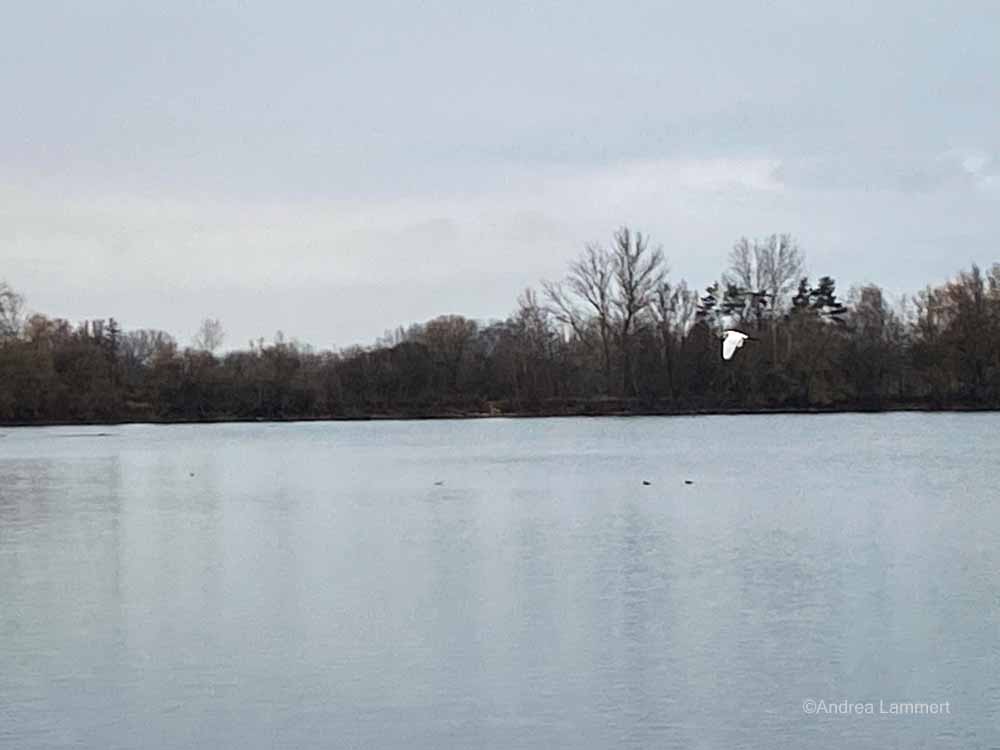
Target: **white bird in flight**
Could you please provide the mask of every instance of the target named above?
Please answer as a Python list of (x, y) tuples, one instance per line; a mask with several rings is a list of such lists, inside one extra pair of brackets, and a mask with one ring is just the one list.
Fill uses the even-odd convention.
[(736, 330), (725, 330), (722, 336), (722, 356), (724, 360), (730, 360), (733, 356), (736, 350), (743, 346), (744, 342), (748, 340), (753, 341), (759, 341), (755, 338)]

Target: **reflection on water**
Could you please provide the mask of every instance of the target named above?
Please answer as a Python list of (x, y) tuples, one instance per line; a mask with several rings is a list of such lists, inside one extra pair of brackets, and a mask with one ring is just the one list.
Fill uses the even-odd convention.
[[(990, 747), (999, 744), (1000, 656), (996, 458), (1000, 453), (1000, 415), (871, 415), (185, 426), (6, 430), (0, 445), (0, 748), (343, 747), (608, 748)], [(948, 716), (806, 716), (801, 703), (810, 700), (950, 702)]]

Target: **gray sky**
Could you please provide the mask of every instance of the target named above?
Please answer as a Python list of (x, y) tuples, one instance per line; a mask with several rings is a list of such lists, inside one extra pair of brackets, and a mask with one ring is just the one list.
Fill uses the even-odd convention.
[(279, 330), (320, 347), (369, 343), (386, 329), (450, 312), (483, 319), (507, 315), (522, 288), (559, 275), (587, 241), (604, 241), (624, 222), (663, 245), (675, 277), (700, 288), (719, 276), (735, 239), (789, 231), (799, 238), (811, 275), (833, 274), (842, 288), (873, 280), (898, 293), (941, 281), (972, 262), (1000, 261), (1000, 4), (993, 2), (631, 2), (291, 2), (86, 2), (5, 3), (0, 34), (0, 276), (26, 295), (31, 309), (74, 319), (115, 316), (127, 327), (163, 327), (186, 344), (206, 314), (223, 320), (229, 347)]

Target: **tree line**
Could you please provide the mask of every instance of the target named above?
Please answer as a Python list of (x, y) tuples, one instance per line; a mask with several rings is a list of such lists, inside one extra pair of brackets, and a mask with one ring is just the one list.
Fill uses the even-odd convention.
[[(1000, 408), (1000, 262), (985, 272), (977, 266), (892, 304), (877, 285), (854, 287), (842, 298), (832, 276), (806, 276), (804, 255), (793, 237), (782, 235), (736, 241), (721, 277), (700, 291), (671, 279), (664, 254), (644, 234), (622, 227), (608, 244), (589, 244), (569, 266), (564, 277), (524, 291), (508, 319), (484, 322), (449, 314), (390, 332), (371, 346), (321, 352), (280, 336), (219, 354), (224, 334), (219, 320), (206, 319), (191, 346), (181, 347), (169, 333), (157, 330), (123, 330), (114, 318), (78, 322), (26, 313), (22, 296), (0, 281), (0, 422), (10, 424), (152, 420), (361, 418), (381, 415), (409, 417), (490, 414), (690, 413), (699, 411), (925, 408)], [(719, 333), (732, 326), (757, 337), (728, 362), (721, 361)]]

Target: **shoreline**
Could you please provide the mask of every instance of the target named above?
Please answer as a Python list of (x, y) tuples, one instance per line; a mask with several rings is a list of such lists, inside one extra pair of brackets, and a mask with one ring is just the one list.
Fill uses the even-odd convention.
[(179, 417), (157, 418), (135, 416), (116, 419), (53, 420), (0, 422), (0, 428), (147, 425), (193, 425), (206, 424), (347, 422), (512, 419), (594, 418), (734, 416), (775, 415), (816, 415), (910, 413), (939, 413), (1000, 412), (1000, 407), (986, 406), (933, 406), (914, 404), (872, 407), (858, 405), (841, 407), (722, 408), (675, 410), (638, 409), (631, 410), (590, 408), (573, 411), (542, 410), (532, 411), (445, 411), (430, 413), (375, 413), (355, 415), (260, 417), (223, 416), (188, 418)]

